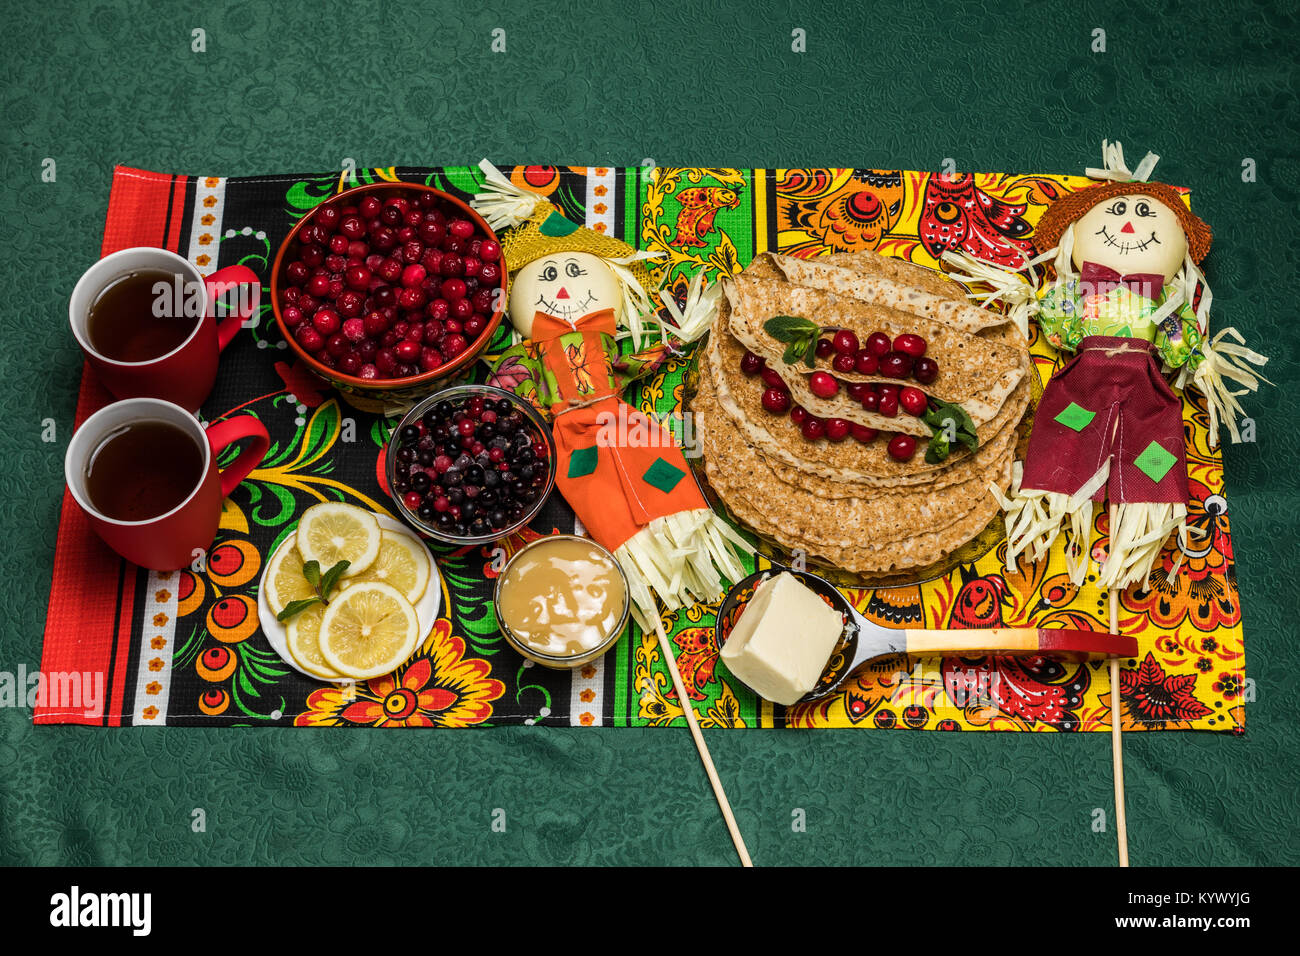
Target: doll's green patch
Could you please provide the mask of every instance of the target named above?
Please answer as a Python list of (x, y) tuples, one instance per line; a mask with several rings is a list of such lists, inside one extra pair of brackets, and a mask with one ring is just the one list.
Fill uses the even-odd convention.
[(597, 468), (598, 453), (596, 445), (585, 448), (575, 449), (571, 454), (567, 474), (567, 478), (579, 478), (593, 473)]
[(1077, 432), (1081, 431), (1091, 423), (1095, 417), (1095, 413), (1084, 408), (1072, 402), (1055, 417), (1055, 421)]
[(662, 458), (658, 458), (644, 474), (643, 479), (649, 484), (666, 494), (670, 493), (685, 475), (683, 471)]
[(1155, 482), (1161, 481), (1176, 462), (1177, 458), (1153, 440), (1135, 460), (1134, 464), (1145, 474)]

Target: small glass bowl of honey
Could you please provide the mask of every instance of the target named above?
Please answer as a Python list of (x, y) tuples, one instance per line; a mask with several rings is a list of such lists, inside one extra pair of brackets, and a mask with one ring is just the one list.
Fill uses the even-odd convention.
[(504, 567), (495, 584), (494, 606), (498, 625), (507, 642), (526, 658), (547, 667), (567, 670), (597, 659), (616, 643), (626, 627), (630, 609), (630, 593), (625, 573), (611, 552), (587, 537), (559, 534), (536, 539), (517, 552)]

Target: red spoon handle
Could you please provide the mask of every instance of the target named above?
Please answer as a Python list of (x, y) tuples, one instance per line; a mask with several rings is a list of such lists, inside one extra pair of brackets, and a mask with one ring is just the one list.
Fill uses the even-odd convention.
[(1112, 657), (1131, 657), (1137, 654), (1136, 638), (1075, 629), (1039, 628), (994, 628), (957, 630), (906, 630), (906, 653), (913, 656), (1035, 656), (1040, 655), (1078, 660), (1094, 660)]

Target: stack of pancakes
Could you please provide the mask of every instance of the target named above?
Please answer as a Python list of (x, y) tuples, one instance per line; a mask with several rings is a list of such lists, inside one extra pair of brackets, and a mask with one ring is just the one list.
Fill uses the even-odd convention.
[[(700, 385), (690, 405), (709, 483), (733, 516), (790, 550), (852, 573), (879, 574), (932, 565), (978, 535), (996, 515), (999, 506), (989, 486), (1006, 490), (1010, 484), (1019, 424), (1031, 400), (1031, 372), (1027, 341), (1004, 316), (968, 304), (962, 288), (936, 271), (874, 253), (852, 253), (807, 260), (765, 253), (726, 283), (724, 298), (699, 362)], [(826, 327), (851, 329), (863, 343), (872, 332), (921, 334), (941, 369), (931, 385), (905, 381), (931, 396), (965, 407), (976, 427), (978, 450), (971, 452), (955, 442), (948, 457), (937, 465), (924, 462), (930, 430), (920, 419), (901, 412), (891, 419), (865, 410), (842, 391), (830, 399), (817, 399), (808, 388), (809, 367), (783, 363), (784, 345), (765, 332), (764, 322), (777, 315), (799, 316)], [(740, 361), (747, 349), (761, 356), (789, 388), (793, 400), (818, 417), (837, 417), (881, 430), (873, 442), (806, 440), (789, 416), (766, 412), (761, 403), (763, 383), (740, 372)], [(885, 450), (890, 432), (917, 436), (917, 453), (906, 463), (891, 458)], [(882, 376), (832, 372), (844, 382), (899, 382)], [(830, 359), (817, 359), (816, 370), (830, 371)]]

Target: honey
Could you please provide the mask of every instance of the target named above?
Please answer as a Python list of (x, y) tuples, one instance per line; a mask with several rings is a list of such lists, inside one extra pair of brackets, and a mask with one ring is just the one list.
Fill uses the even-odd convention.
[(538, 540), (517, 553), (504, 570), (496, 589), (496, 613), (503, 630), (521, 652), (541, 662), (570, 666), (597, 657), (621, 632), (628, 613), (628, 589), (621, 569), (609, 552), (587, 538), (558, 534)]

